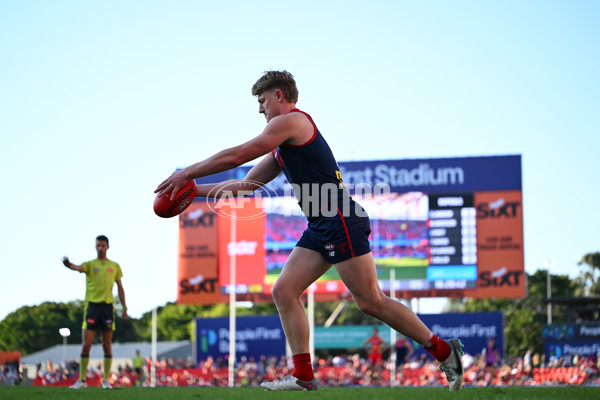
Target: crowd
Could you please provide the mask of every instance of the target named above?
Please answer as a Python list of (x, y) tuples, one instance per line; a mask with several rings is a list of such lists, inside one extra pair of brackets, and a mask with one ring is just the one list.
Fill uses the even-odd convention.
[[(572, 385), (600, 386), (600, 357), (582, 357), (578, 356), (554, 358), (546, 361), (542, 356), (528, 352), (525, 356), (507, 362), (501, 361), (494, 365), (490, 365), (482, 354), (463, 356), (464, 372), (464, 386), (507, 386)], [(222, 358), (215, 360), (209, 357), (195, 366), (191, 360), (175, 359), (164, 359), (156, 362), (156, 386), (228, 386), (227, 360)], [(315, 366), (315, 373), (321, 386), (371, 386), (369, 362), (359, 354), (332, 356), (318, 359)], [(235, 374), (236, 386), (258, 387), (263, 380), (272, 380), (291, 373), (294, 365), (285, 356), (280, 358), (270, 357), (262, 357), (258, 360), (242, 357), (237, 365)], [(411, 358), (408, 362), (399, 365), (395, 372), (396, 386), (446, 386), (445, 379), (438, 367), (438, 363), (433, 361), (427, 355), (423, 354)], [(78, 366), (76, 360), (71, 363), (54, 368), (50, 365), (39, 368), (34, 385), (71, 385), (78, 377)], [(140, 375), (136, 373), (132, 367), (128, 365), (111, 373), (110, 380), (112, 385), (118, 387), (135, 386), (151, 386), (150, 372), (151, 362), (148, 357)], [(99, 386), (102, 380), (102, 364), (88, 368), (87, 380), (88, 386)], [(392, 362), (386, 362), (381, 378), (376, 381), (382, 386), (392, 386)]]
[(8, 385), (12, 386), (18, 384), (22, 381), (22, 374), (20, 373), (19, 362), (9, 362), (2, 365), (0, 363), (0, 385)]

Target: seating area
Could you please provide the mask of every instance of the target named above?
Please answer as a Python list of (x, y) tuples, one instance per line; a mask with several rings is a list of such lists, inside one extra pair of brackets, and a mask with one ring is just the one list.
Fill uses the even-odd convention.
[[(464, 386), (526, 386), (577, 385), (600, 386), (600, 377), (598, 361), (595, 357), (579, 358), (576, 365), (564, 365), (532, 367), (519, 359), (496, 366), (487, 366), (481, 355), (474, 356), (466, 355), (463, 359), (465, 371), (464, 378)], [(387, 362), (379, 378), (373, 377), (368, 362), (357, 354), (345, 356), (338, 356), (319, 359), (315, 367), (315, 373), (321, 386), (391, 386), (391, 363)], [(187, 386), (228, 386), (228, 369), (223, 359), (215, 360), (209, 359), (201, 362), (198, 368), (183, 360), (163, 360), (156, 365), (156, 386), (168, 387)], [(262, 381), (277, 379), (292, 372), (292, 368), (286, 357), (257, 360), (242, 358), (236, 367), (236, 386), (259, 386)], [(405, 364), (399, 365), (396, 371), (396, 386), (446, 386), (446, 379), (438, 367), (438, 363), (427, 358), (416, 358)], [(68, 386), (76, 381), (78, 374), (74, 368), (67, 369), (57, 368), (53, 371), (40, 371), (33, 384), (37, 386)], [(149, 359), (144, 368), (144, 376), (138, 377), (129, 366), (111, 374), (110, 381), (114, 387), (141, 386), (152, 386), (149, 376), (150, 364)], [(90, 368), (86, 381), (89, 386), (100, 386), (102, 378), (102, 370)]]

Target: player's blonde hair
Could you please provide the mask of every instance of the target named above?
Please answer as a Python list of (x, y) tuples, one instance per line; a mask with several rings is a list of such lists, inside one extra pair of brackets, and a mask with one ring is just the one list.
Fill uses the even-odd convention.
[(296, 83), (292, 74), (285, 70), (281, 71), (276, 71), (270, 70), (265, 72), (256, 82), (252, 87), (252, 95), (259, 96), (264, 92), (276, 88), (281, 90), (286, 100), (291, 103), (296, 103), (298, 100), (298, 90), (296, 86)]

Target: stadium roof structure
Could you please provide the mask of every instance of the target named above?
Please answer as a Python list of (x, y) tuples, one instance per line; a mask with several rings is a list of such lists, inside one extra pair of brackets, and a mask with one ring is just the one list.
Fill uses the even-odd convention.
[(589, 297), (559, 297), (543, 298), (542, 301), (544, 303), (548, 303), (560, 305), (576, 305), (578, 306), (583, 305), (587, 305), (600, 304), (600, 296), (591, 296)]
[(594, 322), (598, 322), (600, 318), (600, 296), (590, 296), (588, 297), (553, 297), (541, 300), (545, 304), (562, 305), (567, 307), (566, 314), (566, 319), (567, 323), (587, 322), (585, 323)]
[[(44, 365), (50, 360), (54, 365), (58, 365), (63, 361), (64, 351), (66, 346), (66, 361), (79, 360), (82, 344), (56, 345), (47, 349), (21, 357), (21, 364), (35, 365), (38, 360)], [(157, 359), (180, 358), (186, 359), (193, 356), (192, 342), (188, 341), (159, 341), (156, 345)], [(112, 343), (113, 360), (128, 360), (130, 362), (138, 349), (142, 357), (150, 357), (152, 353), (152, 344), (149, 342), (131, 342), (127, 343)], [(101, 343), (94, 343), (90, 351), (90, 361), (103, 358), (103, 352)]]

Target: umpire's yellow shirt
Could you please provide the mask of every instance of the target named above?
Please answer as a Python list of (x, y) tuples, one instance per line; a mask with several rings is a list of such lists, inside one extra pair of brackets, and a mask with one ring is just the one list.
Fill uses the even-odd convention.
[(114, 283), (122, 277), (122, 272), (119, 264), (110, 260), (101, 261), (97, 259), (82, 263), (83, 271), (86, 275), (86, 290), (85, 301), (87, 302), (112, 304), (114, 301), (112, 290)]

